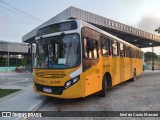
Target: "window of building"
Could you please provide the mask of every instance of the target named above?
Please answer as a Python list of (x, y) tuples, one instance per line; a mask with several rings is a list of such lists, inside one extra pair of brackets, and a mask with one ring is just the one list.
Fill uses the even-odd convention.
[(118, 26), (118, 24), (116, 22), (115, 25), (116, 29)]
[(123, 25), (120, 25), (120, 28), (123, 29)]
[(108, 25), (111, 25), (111, 21), (108, 21)]
[(132, 30), (132, 28), (129, 28), (130, 33)]
[(112, 22), (112, 26), (114, 27), (114, 22)]

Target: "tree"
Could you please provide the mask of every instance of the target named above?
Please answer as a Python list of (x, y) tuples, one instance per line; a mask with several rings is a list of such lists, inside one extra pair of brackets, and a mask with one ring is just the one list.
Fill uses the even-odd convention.
[(157, 62), (159, 62), (160, 64), (160, 55), (156, 55), (158, 56)]
[(157, 29), (155, 29), (155, 33), (156, 32), (160, 33), (160, 27)]
[(156, 53), (152, 52), (146, 52), (144, 53), (145, 61), (153, 60), (151, 59), (157, 60), (158, 59), (158, 55)]

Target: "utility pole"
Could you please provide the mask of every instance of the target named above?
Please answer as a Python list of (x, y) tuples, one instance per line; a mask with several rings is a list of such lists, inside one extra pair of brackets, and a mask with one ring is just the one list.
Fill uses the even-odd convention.
[(7, 45), (7, 52), (8, 50), (7, 59), (7, 70), (9, 73), (9, 67), (10, 59), (9, 46), (9, 42)]
[(152, 45), (152, 71), (154, 71), (154, 54), (153, 56), (154, 51), (154, 47)]
[(31, 74), (33, 71), (33, 45), (32, 47), (33, 44), (31, 42), (30, 46), (31, 44), (31, 50), (30, 48), (31, 52)]

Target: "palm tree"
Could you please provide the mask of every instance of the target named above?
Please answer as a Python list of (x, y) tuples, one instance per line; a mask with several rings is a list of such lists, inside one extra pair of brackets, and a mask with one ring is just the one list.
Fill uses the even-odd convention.
[(155, 29), (155, 33), (156, 32), (160, 33), (160, 27), (157, 29)]

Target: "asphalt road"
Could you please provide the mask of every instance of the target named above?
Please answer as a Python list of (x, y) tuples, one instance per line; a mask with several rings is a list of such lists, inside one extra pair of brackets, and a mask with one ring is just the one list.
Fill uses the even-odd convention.
[[(106, 97), (100, 97), (96, 94), (86, 97), (87, 98), (73, 99), (72, 100), (62, 99), (50, 98), (48, 102), (39, 109), (39, 111), (160, 111), (160, 73), (159, 71), (151, 72), (148, 71), (143, 73), (139, 76), (135, 82), (131, 82), (129, 81), (125, 82), (113, 87), (107, 91), (107, 93)], [(80, 120), (83, 119), (90, 120), (94, 119), (99, 120), (103, 119), (124, 120), (128, 120), (132, 119), (137, 120), (148, 120), (152, 119), (155, 120), (155, 119), (159, 120), (160, 118), (146, 117), (141, 117), (143, 118), (138, 117), (132, 118), (134, 117), (118, 117), (120, 118), (115, 117), (111, 118), (112, 117), (108, 118), (98, 117), (100, 118), (94, 117), (81, 117), (77, 118), (73, 117), (71, 118), (57, 117), (51, 118), (47, 117), (49, 118), (42, 118), (46, 120), (50, 120), (54, 119), (59, 120), (63, 119), (65, 120), (76, 119)], [(40, 118), (35, 119), (39, 120)], [(31, 118), (28, 120), (32, 120)]]
[[(49, 101), (40, 108), (39, 111), (160, 111), (160, 71), (150, 72), (149, 71), (142, 74), (141, 74), (135, 82), (131, 82), (129, 81), (125, 82), (113, 87), (107, 91), (107, 94), (105, 98), (101, 97), (96, 94), (91, 95), (87, 97), (83, 98), (67, 100), (68, 99), (63, 99), (49, 98)], [(32, 83), (32, 74), (16, 74), (12, 75), (0, 75), (0, 86), (10, 86), (14, 87), (19, 86), (23, 88), (31, 85)], [(108, 119), (115, 120), (132, 120), (130, 119), (137, 120), (159, 120), (159, 118), (147, 117), (94, 117), (62, 117), (58, 117), (50, 118), (52, 117), (47, 117), (45, 118), (27, 118), (27, 120), (63, 120), (73, 120), (77, 119), (79, 120), (83, 119), (88, 120), (104, 120)]]

